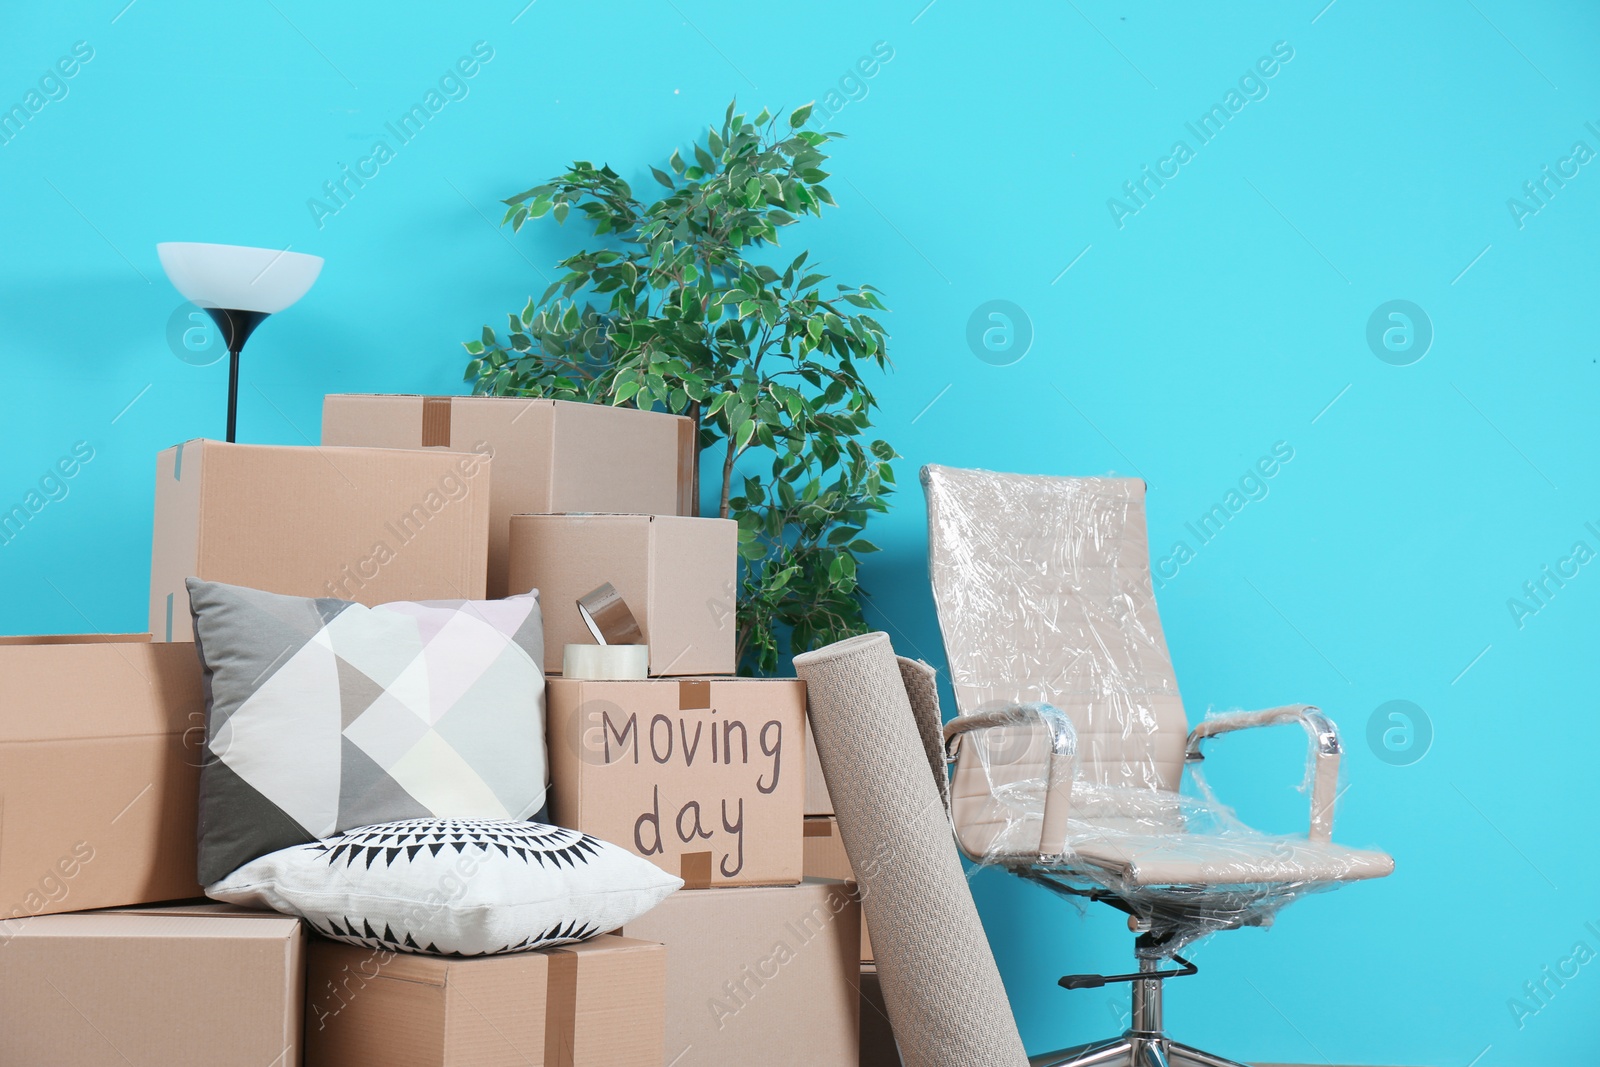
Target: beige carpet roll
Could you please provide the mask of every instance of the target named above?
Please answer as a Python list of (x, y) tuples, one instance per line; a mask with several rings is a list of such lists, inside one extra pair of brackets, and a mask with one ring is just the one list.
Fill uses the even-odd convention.
[(1026, 1067), (1027, 1058), (957, 855), (942, 795), (943, 768), (925, 725), (920, 729), (906, 686), (911, 685), (927, 717), (938, 720), (931, 668), (896, 659), (887, 634), (873, 632), (795, 657), (796, 673), (807, 682), (813, 733), (844, 843), (861, 890), (887, 1008), (906, 1067)]

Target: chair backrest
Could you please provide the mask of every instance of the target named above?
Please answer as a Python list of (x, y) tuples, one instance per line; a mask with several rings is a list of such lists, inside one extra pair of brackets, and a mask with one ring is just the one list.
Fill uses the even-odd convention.
[[(1078, 770), (1072, 807), (1075, 818), (1109, 826), (1148, 825), (1152, 811), (1171, 810), (1151, 793), (1172, 793), (1180, 785), (1187, 724), (1153, 595), (1144, 508), (1145, 485), (1138, 479), (1034, 476), (930, 466), (921, 471), (928, 507), (931, 580), (959, 712), (965, 715), (1014, 702), (1047, 702), (1067, 712), (1078, 732)], [(1019, 795), (1003, 766), (985, 766), (986, 789), (1014, 808), (1034, 802)], [(1017, 749), (1016, 776), (1039, 776), (1037, 744)]]

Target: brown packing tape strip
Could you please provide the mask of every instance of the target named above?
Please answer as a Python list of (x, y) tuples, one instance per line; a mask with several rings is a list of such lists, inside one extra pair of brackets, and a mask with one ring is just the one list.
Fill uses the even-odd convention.
[(607, 582), (576, 600), (578, 610), (590, 632), (600, 644), (611, 645), (645, 644), (638, 622), (626, 602), (611, 583)]
[(569, 950), (555, 949), (546, 953), (549, 961), (545, 1011), (545, 1034), (544, 1067), (574, 1067), (575, 1053), (578, 954)]
[(451, 416), (452, 406), (452, 398), (429, 396), (422, 398), (421, 447), (450, 447), (452, 438)]
[(684, 516), (695, 516), (699, 515), (698, 498), (698, 453), (695, 423), (692, 419), (684, 418), (679, 422), (678, 447), (678, 514)]
[(121, 643), (150, 643), (153, 639), (151, 634), (69, 634), (47, 635), (0, 636), (0, 646), (41, 645), (63, 645)]
[(679, 711), (696, 710), (707, 710), (711, 709), (710, 690), (711, 682), (704, 680), (685, 680), (679, 682)]
[(694, 890), (710, 888), (712, 875), (712, 852), (703, 852), (685, 853), (680, 856), (680, 869), (679, 876), (684, 882), (684, 888)]

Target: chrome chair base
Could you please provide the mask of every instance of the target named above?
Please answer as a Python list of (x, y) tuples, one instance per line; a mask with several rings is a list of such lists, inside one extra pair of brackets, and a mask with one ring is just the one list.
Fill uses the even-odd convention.
[[(1130, 1027), (1120, 1036), (1030, 1058), (1030, 1067), (1247, 1067), (1238, 1063), (1169, 1039), (1163, 1029), (1163, 984), (1166, 979), (1193, 974), (1198, 968), (1176, 954), (1163, 954), (1159, 941), (1146, 931), (1136, 942), (1138, 975), (1074, 975), (1063, 978), (1060, 984), (1068, 988), (1093, 987), (1083, 980), (1092, 979), (1095, 984), (1129, 981), (1131, 996)], [(1183, 965), (1183, 970), (1162, 970), (1163, 958)]]
[(1137, 1032), (1129, 1030), (1120, 1037), (1086, 1044), (1029, 1058), (1030, 1067), (1243, 1067), (1247, 1066), (1174, 1041), (1159, 1033)]

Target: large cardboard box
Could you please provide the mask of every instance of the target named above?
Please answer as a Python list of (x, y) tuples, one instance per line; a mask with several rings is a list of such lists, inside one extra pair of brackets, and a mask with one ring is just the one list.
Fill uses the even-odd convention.
[(808, 880), (799, 886), (780, 888), (740, 888), (677, 893), (625, 928), (625, 934), (665, 944), (668, 956), (666, 1064), (672, 1067), (815, 1067), (856, 1067), (858, 1054), (859, 964), (857, 957), (859, 905), (844, 883)]
[(733, 674), (736, 670), (736, 623), (737, 523), (727, 519), (615, 514), (611, 515), (515, 515), (511, 520), (509, 569), (513, 590), (539, 589), (543, 615), (547, 671), (560, 669), (564, 645), (596, 641), (577, 608), (577, 600), (609, 581), (629, 607), (649, 648), (650, 675)]
[(82, 635), (73, 637), (0, 637), (0, 919), (199, 896), (195, 846), (199, 740), (204, 736), (204, 700), (200, 667), (193, 644), (151, 644), (148, 635)]
[(311, 943), (306, 1015), (306, 1067), (357, 1067), (366, 1063), (386, 1067), (659, 1067), (663, 1059), (667, 955), (662, 945), (603, 934), (589, 942), (539, 951), (469, 959), (400, 954), (314, 938)]
[(801, 879), (803, 863), (804, 732), (805, 688), (800, 680), (731, 678), (680, 680), (596, 681), (552, 678), (547, 687), (547, 725), (552, 783), (552, 821), (628, 848), (684, 879), (688, 887), (795, 884)]
[(177, 909), (37, 916), (0, 922), (0, 1067), (81, 1067), (92, 1064), (174, 1067), (216, 1067), (223, 1064), (295, 1067), (300, 1063), (304, 984), (303, 927), (297, 919), (266, 912), (205, 913)]
[(533, 398), (335, 394), (324, 398), (322, 444), (402, 448), (442, 448), (495, 456), (495, 475), (491, 493), (488, 595), (494, 598), (527, 591), (508, 584), (507, 559), (510, 516), (523, 513), (614, 512), (695, 515), (695, 465), (697, 450), (692, 420), (681, 416), (616, 407)]
[(483, 455), (414, 450), (257, 446), (194, 440), (162, 452), (158, 457), (149, 621), (157, 640), (193, 640), (185, 581), (190, 576), (295, 596), (340, 598), (370, 605), (399, 600), (483, 599), (485, 592), (490, 460)]
[[(806, 817), (804, 825), (804, 875), (809, 878), (835, 879), (855, 883), (856, 879), (838, 829), (837, 820), (831, 817)], [(861, 925), (861, 961), (872, 961), (874, 957), (864, 916)]]

